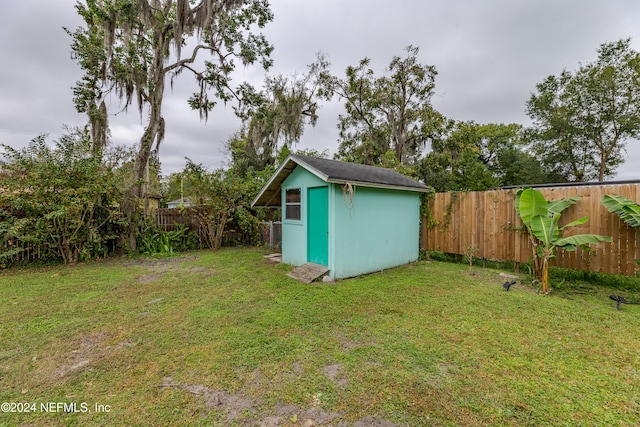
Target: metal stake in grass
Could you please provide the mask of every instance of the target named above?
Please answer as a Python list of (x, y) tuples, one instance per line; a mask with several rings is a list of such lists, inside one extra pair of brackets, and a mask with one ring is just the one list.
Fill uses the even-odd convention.
[(503, 285), (506, 291), (509, 291), (510, 287), (516, 283), (516, 281), (514, 280), (512, 281), (506, 281)]
[(629, 304), (629, 303), (623, 296), (617, 295), (610, 295), (609, 298), (617, 302), (616, 303), (617, 310), (620, 310), (620, 305), (621, 303), (625, 304)]

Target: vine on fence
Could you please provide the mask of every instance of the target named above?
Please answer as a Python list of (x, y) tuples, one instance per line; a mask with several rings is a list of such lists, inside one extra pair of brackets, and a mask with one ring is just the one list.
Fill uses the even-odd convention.
[(458, 191), (448, 191), (451, 196), (450, 200), (446, 207), (444, 216), (443, 221), (439, 221), (434, 218), (428, 206), (428, 204), (435, 199), (435, 192), (423, 193), (422, 194), (421, 216), (426, 219), (428, 228), (431, 229), (437, 226), (442, 226), (440, 227), (445, 228), (449, 225), (451, 217), (453, 205), (456, 201)]

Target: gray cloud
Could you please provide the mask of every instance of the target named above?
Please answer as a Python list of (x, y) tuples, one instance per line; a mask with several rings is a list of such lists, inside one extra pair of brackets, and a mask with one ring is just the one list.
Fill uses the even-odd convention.
[[(633, 0), (588, 1), (520, 0), (488, 0), (481, 2), (454, 2), (411, 0), (392, 2), (377, 0), (326, 0), (319, 2), (292, 0), (272, 0), (275, 20), (264, 32), (275, 46), (273, 74), (303, 72), (319, 51), (328, 54), (335, 73), (341, 76), (346, 66), (356, 64), (362, 57), (371, 57), (374, 69), (382, 71), (392, 57), (404, 54), (403, 48), (410, 44), (421, 47), (420, 61), (437, 67), (435, 107), (449, 117), (481, 123), (528, 123), (524, 105), (537, 84), (547, 76), (595, 59), (600, 43), (632, 36), (635, 49), (640, 50), (640, 3)], [(4, 5), (0, 33), (5, 42), (0, 49), (4, 65), (0, 71), (0, 143), (21, 147), (40, 133), (49, 133), (53, 139), (62, 134), (62, 124), (83, 125), (86, 119), (73, 110), (71, 88), (82, 74), (70, 56), (70, 39), (61, 28), (75, 29), (81, 22), (74, 9), (75, 0), (24, 0)], [(195, 87), (183, 73), (172, 93), (167, 93), (164, 113), (167, 124), (166, 139), (161, 148), (161, 160), (164, 173), (176, 172), (184, 166), (184, 156), (213, 168), (225, 165), (224, 144), (240, 125), (229, 107), (219, 106), (206, 123), (185, 102)], [(337, 150), (336, 118), (341, 110), (340, 103), (323, 105), (317, 127), (306, 129), (299, 147)], [(111, 100), (112, 143), (133, 145), (141, 134), (141, 119), (134, 105), (127, 114), (119, 112), (118, 100)], [(618, 179), (640, 178), (640, 142), (630, 141), (628, 161), (619, 170)], [(237, 79), (260, 85), (264, 76), (260, 69), (248, 68), (237, 73)]]

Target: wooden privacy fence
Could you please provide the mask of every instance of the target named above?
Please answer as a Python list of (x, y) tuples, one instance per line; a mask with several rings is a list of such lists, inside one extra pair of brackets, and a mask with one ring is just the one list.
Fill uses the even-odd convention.
[[(201, 244), (207, 243), (207, 237), (203, 226), (202, 219), (196, 214), (197, 207), (190, 207), (185, 209), (165, 208), (156, 209), (157, 225), (166, 231), (173, 231), (177, 229), (179, 225), (186, 225), (188, 229), (196, 233)], [(252, 239), (250, 235), (234, 228), (232, 222), (228, 222), (225, 226), (222, 239), (222, 246), (228, 246), (234, 244), (248, 244), (252, 243)], [(260, 233), (263, 239), (261, 243), (266, 244), (270, 243), (271, 236), (268, 228), (265, 235), (264, 226), (262, 223)], [(276, 233), (272, 239), (278, 238)]]
[(200, 225), (200, 220), (197, 215), (193, 210), (187, 208), (183, 209), (177, 209), (159, 208), (156, 212), (157, 222), (160, 227), (166, 231), (175, 231), (179, 225), (186, 225), (191, 230), (195, 232), (198, 236), (199, 241), (203, 242), (206, 241), (206, 237)]
[[(461, 255), (472, 253), (474, 257), (521, 263), (527, 263), (532, 258), (532, 250), (527, 233), (515, 210), (516, 189), (478, 192), (437, 193), (428, 203), (428, 215), (422, 220), (422, 247), (426, 249)], [(590, 185), (546, 187), (537, 188), (549, 201), (574, 196), (581, 196), (580, 202), (564, 210), (560, 221), (561, 226), (584, 216), (589, 215), (589, 221), (585, 224), (567, 229), (564, 236), (589, 233), (611, 236), (614, 242), (594, 245), (591, 251), (557, 251), (557, 258), (550, 265), (568, 268), (634, 276), (639, 268), (635, 261), (640, 255), (639, 239), (640, 230), (629, 227), (614, 214), (609, 213), (601, 202), (604, 194), (621, 195), (637, 202), (640, 195), (640, 183), (606, 183)]]

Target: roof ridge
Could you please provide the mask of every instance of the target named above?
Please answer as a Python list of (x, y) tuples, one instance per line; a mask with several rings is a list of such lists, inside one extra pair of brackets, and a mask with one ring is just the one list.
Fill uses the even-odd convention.
[(422, 183), (392, 168), (376, 165), (368, 165), (360, 163), (351, 162), (340, 160), (324, 158), (325, 157), (319, 157), (303, 155), (295, 153), (291, 153), (288, 157), (298, 157), (304, 159), (309, 159), (312, 161), (318, 160), (342, 164), (352, 168), (368, 168), (372, 170), (383, 171), (387, 171), (401, 176), (407, 179), (415, 182), (419, 184), (423, 184)]

